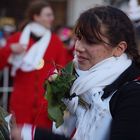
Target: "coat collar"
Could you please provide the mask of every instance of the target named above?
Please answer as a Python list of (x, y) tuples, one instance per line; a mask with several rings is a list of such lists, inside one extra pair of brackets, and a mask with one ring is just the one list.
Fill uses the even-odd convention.
[(118, 80), (115, 80), (112, 84), (105, 87), (104, 89), (104, 93), (101, 98), (104, 99), (108, 97), (113, 93), (120, 87), (126, 83), (134, 80), (138, 78), (139, 76), (140, 78), (140, 70), (134, 63), (134, 62), (130, 65), (132, 66), (127, 67), (129, 68), (125, 70), (117, 79)]

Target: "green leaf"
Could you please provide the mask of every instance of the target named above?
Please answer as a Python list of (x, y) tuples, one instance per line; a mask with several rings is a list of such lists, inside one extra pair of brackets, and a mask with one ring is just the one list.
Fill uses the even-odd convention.
[(59, 107), (60, 106), (49, 106), (48, 111), (50, 117), (56, 122), (56, 126), (57, 128), (62, 124), (64, 120), (63, 121), (63, 116), (64, 114), (63, 113)]
[(70, 74), (74, 73), (73, 72), (74, 66), (73, 62), (71, 62), (67, 64), (65, 68), (65, 71)]
[(52, 98), (52, 93), (51, 95), (52, 91), (51, 86), (49, 82), (47, 81), (46, 80), (47, 88), (46, 92), (45, 96), (46, 94), (46, 99), (49, 100)]

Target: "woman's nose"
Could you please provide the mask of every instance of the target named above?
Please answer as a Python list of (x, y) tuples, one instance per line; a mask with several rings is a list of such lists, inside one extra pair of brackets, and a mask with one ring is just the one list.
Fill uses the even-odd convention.
[(85, 50), (85, 49), (81, 42), (80, 41), (76, 41), (75, 46), (75, 50), (79, 52), (84, 52)]

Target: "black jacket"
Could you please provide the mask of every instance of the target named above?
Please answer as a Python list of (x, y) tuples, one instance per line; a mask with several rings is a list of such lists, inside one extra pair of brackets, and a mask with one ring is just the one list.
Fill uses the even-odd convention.
[[(113, 95), (110, 101), (110, 110), (113, 120), (112, 118), (112, 122), (110, 140), (140, 140), (140, 79), (139, 81), (140, 75), (140, 69), (133, 63), (129, 68), (120, 75), (118, 79), (104, 89), (104, 93), (102, 97), (102, 99), (109, 97), (112, 93)], [(37, 128), (35, 134), (35, 140), (68, 140), (68, 139), (62, 136), (56, 135), (49, 132), (48, 131)]]
[(39, 128), (36, 128), (35, 133), (34, 139), (37, 140), (69, 140), (71, 139), (64, 137), (66, 136), (62, 136), (60, 135), (54, 134), (51, 132), (47, 130)]
[(122, 73), (120, 77), (113, 83), (104, 89), (105, 92), (102, 98), (106, 98), (112, 93), (116, 90), (118, 91), (112, 96), (112, 97), (110, 101), (110, 109), (113, 120), (112, 122), (111, 135), (110, 140), (140, 140), (140, 69), (133, 63), (126, 71)]

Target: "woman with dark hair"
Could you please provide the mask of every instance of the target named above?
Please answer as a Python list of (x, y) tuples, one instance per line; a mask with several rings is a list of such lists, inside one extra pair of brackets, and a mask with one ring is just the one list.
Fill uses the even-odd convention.
[(27, 123), (36, 125), (42, 127), (51, 129), (52, 123), (48, 118), (47, 109), (47, 103), (44, 97), (44, 92), (43, 84), (45, 80), (48, 76), (49, 71), (53, 69), (54, 65), (58, 65), (63, 66), (66, 64), (66, 59), (65, 55), (66, 53), (62, 43), (55, 33), (51, 33), (51, 29), (54, 18), (53, 11), (50, 5), (44, 1), (35, 1), (30, 4), (27, 10), (27, 16), (26, 14), (27, 19), (25, 24), (23, 25), (21, 30), (10, 37), (7, 44), (4, 48), (0, 48), (0, 70), (7, 65), (11, 65), (11, 73), (13, 77), (13, 91), (11, 95), (10, 102), (10, 111), (13, 112), (16, 118), (17, 124), (22, 124)]
[[(69, 95), (76, 95), (70, 100), (66, 100), (65, 103), (69, 112), (69, 116), (64, 117), (64, 122), (61, 126), (57, 128), (53, 127), (53, 132), (70, 137), (71, 137), (74, 131), (75, 132), (72, 138), (74, 140), (138, 140), (140, 137), (139, 129), (140, 130), (140, 84), (140, 58), (135, 41), (135, 35), (134, 31), (133, 26), (130, 20), (121, 10), (114, 8), (110, 6), (100, 6), (88, 10), (81, 14), (76, 24), (75, 29), (75, 34), (77, 39), (75, 44), (76, 56), (74, 60), (76, 75), (78, 75), (77, 79), (74, 82)], [(55, 137), (55, 134), (48, 135), (47, 130), (46, 133), (42, 130), (35, 128), (35, 140), (39, 140), (41, 135), (45, 136), (41, 140), (46, 139), (53, 140), (53, 137), (49, 138), (50, 135)], [(84, 101), (82, 105), (80, 103), (79, 97)]]

